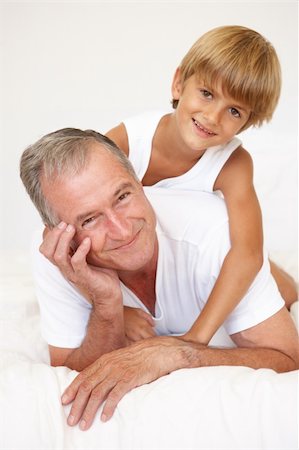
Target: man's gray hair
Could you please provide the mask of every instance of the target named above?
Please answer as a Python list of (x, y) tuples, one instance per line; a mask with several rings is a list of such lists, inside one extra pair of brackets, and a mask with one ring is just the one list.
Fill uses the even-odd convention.
[(20, 162), (20, 176), (28, 194), (36, 207), (43, 221), (43, 223), (51, 228), (55, 226), (59, 223), (59, 219), (48, 203), (42, 191), (41, 182), (42, 177), (50, 181), (62, 175), (74, 175), (80, 173), (87, 163), (92, 143), (97, 142), (118, 160), (120, 164), (135, 180), (139, 181), (130, 162), (124, 153), (118, 148), (114, 142), (107, 137), (99, 133), (92, 130), (83, 130), (72, 128), (65, 128), (46, 135), (30, 146), (23, 152)]

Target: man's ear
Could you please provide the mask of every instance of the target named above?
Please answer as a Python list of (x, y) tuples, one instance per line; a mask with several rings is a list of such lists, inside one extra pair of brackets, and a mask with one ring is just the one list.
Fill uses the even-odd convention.
[(43, 239), (44, 239), (48, 233), (49, 233), (50, 229), (46, 224), (45, 227), (43, 231), (43, 237), (42, 235)]
[(172, 92), (172, 96), (174, 100), (179, 100), (180, 96), (182, 92), (182, 85), (180, 68), (177, 68), (173, 79), (171, 91)]

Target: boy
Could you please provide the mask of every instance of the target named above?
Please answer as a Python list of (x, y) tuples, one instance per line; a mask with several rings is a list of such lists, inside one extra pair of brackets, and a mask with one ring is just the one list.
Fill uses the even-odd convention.
[[(172, 85), (174, 113), (151, 112), (126, 120), (106, 134), (128, 155), (142, 184), (177, 189), (200, 190), (224, 196), (229, 214), (231, 248), (226, 257), (219, 276), (204, 308), (184, 338), (207, 344), (220, 326), (241, 299), (258, 273), (263, 263), (263, 236), (261, 211), (253, 183), (253, 164), (249, 153), (242, 147), (241, 142), (235, 135), (251, 126), (261, 126), (263, 122), (271, 119), (279, 98), (281, 85), (281, 74), (279, 61), (273, 46), (259, 33), (241, 26), (224, 26), (212, 30), (202, 36), (192, 47), (183, 59), (175, 73)], [(154, 321), (148, 313), (138, 310), (126, 309), (127, 336), (133, 340), (152, 336)], [(296, 293), (291, 280), (272, 263), (272, 271), (285, 300), (291, 302), (296, 299)]]

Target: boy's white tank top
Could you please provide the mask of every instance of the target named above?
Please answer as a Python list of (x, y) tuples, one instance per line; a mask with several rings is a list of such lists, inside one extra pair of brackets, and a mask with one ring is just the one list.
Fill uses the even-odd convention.
[[(217, 177), (222, 168), (235, 149), (239, 147), (242, 143), (240, 139), (235, 137), (224, 146), (216, 146), (208, 148), (196, 164), (187, 172), (180, 176), (164, 179), (154, 185), (158, 187), (163, 187), (190, 190), (196, 190), (208, 192), (214, 192), (214, 184)], [(152, 142), (156, 129), (162, 117), (170, 112), (168, 111), (147, 111), (147, 112), (128, 118), (123, 121), (127, 132), (129, 145), (129, 158), (139, 179), (142, 180), (147, 170), (151, 156)]]

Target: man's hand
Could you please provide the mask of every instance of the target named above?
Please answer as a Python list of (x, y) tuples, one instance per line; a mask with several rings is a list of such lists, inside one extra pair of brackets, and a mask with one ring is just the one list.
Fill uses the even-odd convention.
[(168, 336), (149, 338), (135, 343), (130, 346), (113, 351), (102, 356), (80, 373), (66, 390), (62, 398), (62, 404), (73, 403), (68, 420), (68, 425), (75, 425), (81, 420), (80, 425), (81, 429), (88, 429), (91, 425), (97, 410), (102, 403), (106, 400), (101, 417), (104, 421), (110, 419), (118, 403), (125, 394), (135, 387), (148, 383), (175, 370), (183, 368), (202, 367), (225, 365), (230, 366), (246, 366), (254, 369), (263, 368), (269, 368), (280, 373), (299, 369), (298, 334), (294, 324), (286, 308), (282, 308), (279, 312), (257, 325), (231, 336), (238, 347), (234, 348), (215, 348), (192, 342), (188, 342), (179, 337), (172, 337)]
[(124, 306), (124, 311), (125, 333), (129, 343), (136, 342), (143, 339), (154, 337), (156, 334), (154, 330), (154, 321), (151, 315), (140, 308), (136, 308)]
[(40, 252), (51, 262), (58, 267), (64, 276), (66, 278), (74, 284), (94, 307), (106, 305), (112, 306), (113, 299), (118, 303), (121, 297), (120, 286), (118, 276), (114, 270), (105, 269), (92, 266), (87, 263), (86, 258), (91, 247), (91, 242), (90, 238), (85, 238), (75, 250), (73, 240), (75, 233), (75, 228), (71, 225), (62, 222), (52, 230), (46, 229), (43, 235), (44, 240), (40, 247)]
[(63, 365), (79, 371), (95, 361), (102, 355), (118, 348), (125, 346), (125, 340), (122, 297), (119, 280), (115, 271), (92, 266), (87, 263), (86, 258), (91, 246), (90, 238), (84, 239), (77, 249), (73, 246), (73, 238), (75, 234), (75, 228), (62, 222), (55, 228), (44, 233), (44, 239), (40, 249), (42, 254), (60, 269), (65, 278), (75, 284), (85, 297), (93, 306), (84, 338), (79, 348), (69, 349), (54, 347), (50, 347), (51, 363), (55, 365)]
[(64, 405), (73, 403), (68, 419), (68, 425), (76, 425), (80, 420), (80, 429), (85, 430), (90, 427), (97, 411), (101, 404), (106, 400), (101, 416), (101, 421), (106, 421), (111, 418), (118, 403), (127, 392), (138, 386), (149, 383), (166, 374), (183, 366), (183, 349), (188, 347), (187, 343), (180, 341), (176, 338), (164, 336), (152, 338), (137, 342), (128, 347), (117, 350), (104, 355), (80, 373), (66, 390), (61, 398)]

